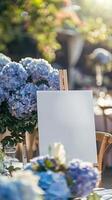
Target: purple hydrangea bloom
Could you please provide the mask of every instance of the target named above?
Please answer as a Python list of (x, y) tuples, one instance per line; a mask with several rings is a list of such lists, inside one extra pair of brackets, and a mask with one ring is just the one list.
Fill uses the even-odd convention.
[(71, 184), (70, 186), (71, 192), (74, 197), (82, 197), (86, 196), (91, 193), (94, 188), (96, 187), (96, 183), (97, 183), (99, 177), (98, 175), (98, 171), (89, 164), (85, 162), (83, 162), (79, 160), (73, 160), (69, 165), (67, 172), (67, 179), (70, 180)]
[(27, 65), (31, 63), (34, 59), (30, 57), (25, 57), (27, 58), (23, 58), (18, 62), (23, 65), (24, 68), (27, 68)]
[(0, 83), (3, 87), (3, 88), (8, 90), (9, 91), (14, 91), (18, 89), (25, 84), (28, 77), (27, 73), (21, 64), (15, 62), (11, 62), (6, 65), (5, 66), (2, 70), (1, 74), (0, 75)]
[(58, 173), (60, 172), (56, 173), (51, 171), (47, 171), (45, 172), (41, 172), (37, 174), (40, 176), (39, 184), (41, 188), (45, 191), (45, 200), (67, 200), (70, 196), (70, 191), (67, 185), (67, 183), (65, 177), (63, 173)]
[(49, 74), (52, 70), (53, 69), (52, 67), (46, 60), (42, 59), (34, 59), (33, 61), (28, 64), (27, 63), (26, 69), (28, 73), (29, 77), (30, 75), (33, 81), (34, 82), (38, 82), (38, 80), (44, 79), (46, 80)]
[(50, 88), (57, 90), (61, 89), (60, 88), (59, 74), (59, 71), (55, 69), (49, 74), (48, 79), (48, 81)]
[(27, 84), (15, 93), (10, 96), (8, 100), (9, 110), (13, 116), (15, 116), (17, 118), (22, 118), (31, 116), (32, 112), (37, 110), (37, 100), (36, 96), (37, 86), (32, 83), (27, 83)]
[(8, 63), (11, 62), (11, 59), (3, 54), (1, 52), (0, 55), (0, 72), (4, 66)]

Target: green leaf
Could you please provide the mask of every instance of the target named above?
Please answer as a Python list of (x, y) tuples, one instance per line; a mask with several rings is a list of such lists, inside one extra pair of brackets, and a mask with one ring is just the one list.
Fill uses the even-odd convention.
[(102, 198), (100, 196), (95, 193), (90, 194), (87, 198), (87, 200), (100, 200)]

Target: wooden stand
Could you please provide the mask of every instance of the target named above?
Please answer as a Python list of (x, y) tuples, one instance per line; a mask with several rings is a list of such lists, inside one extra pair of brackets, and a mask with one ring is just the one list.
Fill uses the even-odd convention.
[(60, 86), (60, 90), (68, 90), (68, 83), (67, 74), (67, 70), (59, 70)]
[[(36, 147), (37, 149), (37, 142), (35, 141), (38, 141), (38, 137), (37, 134), (38, 134), (35, 130), (34, 133), (31, 134), (27, 133), (26, 132), (26, 136), (25, 138), (26, 144), (23, 148), (23, 153), (21, 153), (27, 155), (27, 158), (23, 159), (25, 158), (22, 159), (24, 163), (25, 162), (28, 160), (29, 161), (33, 156), (33, 146), (34, 148)], [(65, 70), (59, 70), (60, 86), (60, 90), (68, 90), (68, 84), (67, 75), (67, 71)], [(24, 157), (23, 155), (22, 157)]]

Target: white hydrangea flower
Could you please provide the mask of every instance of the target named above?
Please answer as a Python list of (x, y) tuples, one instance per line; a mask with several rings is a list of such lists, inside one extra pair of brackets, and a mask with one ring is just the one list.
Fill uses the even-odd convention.
[(66, 153), (64, 147), (64, 145), (60, 143), (55, 143), (53, 149), (53, 154), (54, 158), (59, 160), (59, 163), (63, 165), (64, 164), (66, 164)]

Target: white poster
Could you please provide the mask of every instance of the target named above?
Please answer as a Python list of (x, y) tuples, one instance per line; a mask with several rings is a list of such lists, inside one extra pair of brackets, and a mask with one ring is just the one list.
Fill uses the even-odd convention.
[(76, 158), (80, 159), (84, 161), (88, 161), (93, 163), (97, 163), (96, 143), (95, 128), (94, 119), (93, 102), (92, 91), (41, 91), (37, 93), (38, 109), (38, 116), (39, 138), (39, 147), (40, 155), (44, 155), (48, 154), (49, 145), (52, 146), (56, 142), (61, 142), (65, 147), (67, 155), (67, 160), (72, 160), (70, 159)]

